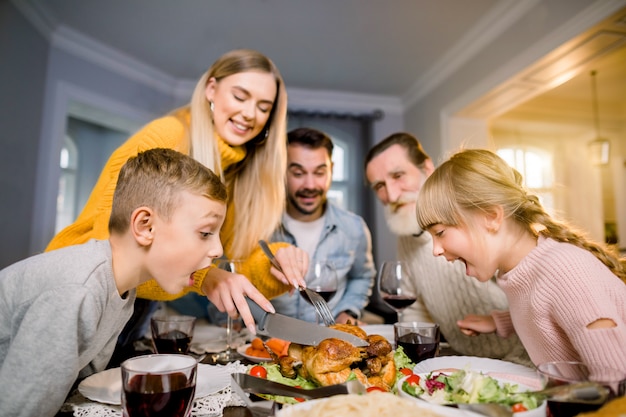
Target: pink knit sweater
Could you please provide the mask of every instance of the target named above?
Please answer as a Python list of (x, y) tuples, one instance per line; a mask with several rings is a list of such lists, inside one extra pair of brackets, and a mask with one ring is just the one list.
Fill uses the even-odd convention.
[[(497, 333), (505, 337), (516, 331), (535, 365), (548, 361), (581, 361), (588, 364), (602, 365), (626, 371), (626, 285), (607, 268), (591, 253), (574, 245), (540, 237), (536, 248), (527, 255), (515, 268), (499, 277), (497, 281), (507, 296), (510, 310), (510, 321), (506, 312), (493, 314), (498, 328)], [(600, 329), (586, 329), (587, 325), (601, 318), (611, 319), (618, 325), (614, 328)]]

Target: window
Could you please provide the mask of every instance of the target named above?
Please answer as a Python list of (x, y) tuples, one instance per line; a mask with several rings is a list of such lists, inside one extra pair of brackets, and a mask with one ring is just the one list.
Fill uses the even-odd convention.
[(328, 199), (339, 206), (360, 215), (369, 225), (374, 223), (370, 201), (370, 192), (365, 185), (362, 166), (368, 146), (367, 139), (369, 135), (369, 122), (357, 118), (310, 114), (306, 113), (290, 112), (288, 120), (288, 131), (300, 127), (307, 127), (317, 129), (330, 136), (334, 144), (332, 161), (334, 165), (331, 188), (327, 194)]
[(528, 188), (530, 192), (538, 196), (543, 207), (549, 212), (554, 211), (554, 191), (553, 187), (554, 179), (552, 160), (551, 154), (543, 150), (520, 147), (498, 149), (497, 154), (502, 158), (510, 165), (520, 172), (524, 180), (524, 185)]
[(78, 152), (74, 141), (66, 134), (60, 156), (60, 162), (61, 173), (59, 181), (59, 190), (57, 198), (57, 212), (55, 229), (55, 233), (59, 232), (65, 227), (72, 223), (76, 216), (75, 210), (78, 161)]
[(349, 177), (349, 173), (347, 169), (348, 164), (346, 160), (346, 145), (340, 140), (336, 138), (332, 138), (334, 146), (332, 158), (333, 166), (332, 183), (327, 195), (328, 199), (332, 201), (339, 206), (347, 210), (347, 204), (349, 192), (348, 183)]

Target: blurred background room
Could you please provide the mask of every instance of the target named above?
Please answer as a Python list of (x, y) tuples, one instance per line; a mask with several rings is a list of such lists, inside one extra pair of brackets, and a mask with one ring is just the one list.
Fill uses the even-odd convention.
[(186, 102), (198, 76), (221, 54), (235, 48), (255, 48), (272, 59), (283, 74), (289, 97), (289, 130), (299, 126), (315, 127), (330, 134), (336, 146), (332, 199), (364, 217), (371, 230), (376, 263), (395, 258), (395, 238), (386, 226), (382, 207), (363, 181), (363, 155), (375, 143), (393, 132), (407, 131), (417, 136), (436, 163), (459, 147), (486, 147), (496, 150), (521, 171), (529, 185), (553, 211), (588, 232), (594, 238), (626, 249), (626, 0), (317, 0), (181, 0), (7, 0), (0, 2), (0, 258), (0, 268), (45, 249), (52, 236), (77, 216), (110, 153), (141, 125)]

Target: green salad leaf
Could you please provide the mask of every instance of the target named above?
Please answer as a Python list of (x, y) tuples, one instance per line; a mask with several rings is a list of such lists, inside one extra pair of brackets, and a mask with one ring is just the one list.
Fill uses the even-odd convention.
[(520, 391), (517, 384), (502, 382), (482, 373), (464, 370), (460, 370), (449, 374), (432, 372), (421, 379), (419, 385), (414, 385), (403, 383), (402, 390), (411, 395), (438, 404), (465, 403), (497, 403), (509, 407), (520, 403), (528, 410), (537, 408), (542, 400), (537, 396)]

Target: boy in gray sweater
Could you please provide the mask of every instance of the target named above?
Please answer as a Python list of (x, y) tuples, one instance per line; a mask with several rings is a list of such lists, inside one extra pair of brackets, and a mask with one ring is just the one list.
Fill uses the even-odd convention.
[(114, 197), (109, 225), (110, 239), (96, 240), (37, 255), (14, 264), (0, 271), (0, 416), (54, 416), (59, 410), (76, 380), (105, 369), (114, 349), (117, 338), (132, 313), (136, 286), (153, 278), (166, 291), (173, 294), (180, 292), (192, 282), (192, 272), (209, 266), (213, 259), (222, 256), (223, 250), (219, 235), (226, 211), (227, 190), (218, 177), (210, 170), (192, 158), (170, 149), (151, 149), (129, 159), (120, 172)]

